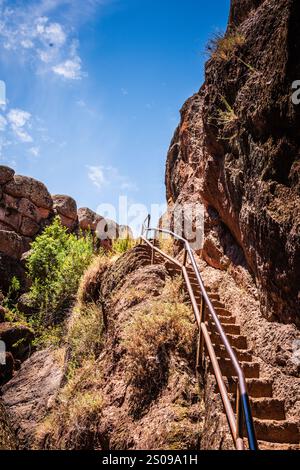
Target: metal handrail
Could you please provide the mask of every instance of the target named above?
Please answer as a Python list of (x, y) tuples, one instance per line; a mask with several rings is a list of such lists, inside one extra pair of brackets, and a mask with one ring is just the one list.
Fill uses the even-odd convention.
[[(203, 348), (205, 343), (212, 365), (225, 410), (230, 429), (235, 445), (238, 450), (244, 450), (243, 435), (243, 421), (245, 422), (248, 440), (249, 450), (258, 450), (258, 446), (254, 426), (250, 404), (244, 373), (234, 352), (206, 290), (193, 253), (188, 241), (174, 232), (164, 229), (150, 227), (151, 216), (149, 214), (142, 225), (141, 239), (152, 248), (152, 262), (154, 262), (154, 253), (155, 251), (182, 269), (183, 275), (187, 286), (199, 331), (199, 339), (197, 355), (197, 367), (202, 360)], [(236, 418), (235, 416), (225, 384), (222, 375), (216, 354), (205, 323), (206, 305), (213, 320), (217, 331), (228, 354), (237, 376), (237, 401)], [(173, 258), (165, 253), (149, 241), (148, 236), (150, 232), (166, 234), (183, 243), (185, 251), (183, 264)], [(202, 294), (201, 311), (199, 310), (189, 278), (186, 266), (188, 257), (189, 258), (199, 286)]]

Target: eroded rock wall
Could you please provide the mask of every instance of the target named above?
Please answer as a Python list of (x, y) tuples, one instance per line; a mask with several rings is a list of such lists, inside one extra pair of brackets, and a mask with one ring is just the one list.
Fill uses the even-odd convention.
[(174, 204), (195, 201), (203, 202), (206, 208), (205, 241), (203, 257), (211, 265), (220, 269), (227, 269), (230, 264), (246, 266), (254, 277), (259, 288), (261, 309), (268, 319), (300, 323), (300, 297), (299, 291), (300, 271), (300, 139), (299, 135), (300, 107), (292, 103), (292, 82), (300, 78), (299, 42), (300, 4), (295, 0), (271, 0), (248, 2), (233, 0), (231, 4), (230, 19), (225, 43), (215, 42), (211, 59), (207, 62), (205, 83), (197, 93), (185, 103), (181, 111), (181, 122), (175, 133), (168, 155), (166, 173), (167, 198), (171, 209)]

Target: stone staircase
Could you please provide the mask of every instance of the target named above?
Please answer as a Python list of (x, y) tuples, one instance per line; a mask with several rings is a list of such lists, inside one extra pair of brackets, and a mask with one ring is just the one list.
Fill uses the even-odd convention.
[[(260, 450), (300, 450), (300, 436), (299, 423), (287, 419), (285, 411), (285, 401), (273, 396), (272, 380), (262, 377), (260, 366), (248, 345), (247, 337), (241, 334), (241, 329), (235, 317), (220, 300), (219, 294), (206, 287), (208, 294), (232, 347), (236, 354), (245, 375), (255, 428)], [(235, 410), (235, 401), (237, 377), (223, 345), (220, 340), (220, 336), (214, 329), (214, 323), (208, 314), (206, 322), (225, 382)], [(165, 259), (162, 255), (155, 253), (155, 263), (165, 265), (169, 272), (173, 276), (182, 274), (181, 269)], [(188, 267), (187, 269), (195, 297), (200, 306), (201, 298), (200, 290), (194, 270)], [(207, 364), (207, 373), (212, 374), (212, 368), (208, 359)], [(219, 393), (217, 384), (215, 384), (214, 392)], [(248, 441), (244, 438), (245, 448)], [(152, 251), (147, 247), (148, 255)]]
[[(252, 352), (249, 348), (247, 338), (241, 334), (241, 329), (236, 319), (220, 300), (218, 293), (207, 288), (208, 293), (217, 314), (232, 346), (238, 358), (246, 379), (256, 433), (260, 449), (265, 450), (271, 449), (284, 450), (300, 450), (300, 436), (299, 423), (286, 418), (285, 407), (285, 401), (275, 398), (273, 394), (272, 380), (266, 379), (261, 376), (260, 365), (255, 359)], [(235, 372), (228, 358), (225, 348), (220, 342), (220, 336), (215, 332), (214, 323), (207, 314), (207, 319), (206, 323), (218, 358), (221, 370), (229, 391), (232, 395), (232, 403), (235, 408), (235, 402), (234, 395), (236, 391), (236, 383)], [(188, 269), (189, 278), (190, 278), (196, 299), (200, 304), (201, 298), (195, 274), (192, 269)], [(208, 362), (208, 372), (211, 372), (211, 366)], [(218, 393), (218, 389), (216, 384), (214, 392)]]

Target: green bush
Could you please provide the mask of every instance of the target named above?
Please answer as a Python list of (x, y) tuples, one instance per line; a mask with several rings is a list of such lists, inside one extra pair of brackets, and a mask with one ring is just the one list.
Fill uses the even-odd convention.
[(14, 276), (11, 280), (11, 281), (8, 292), (6, 296), (3, 301), (3, 305), (7, 308), (12, 310), (15, 309), (15, 305), (21, 288), (20, 281)]
[(112, 246), (112, 253), (115, 254), (123, 254), (130, 250), (131, 249), (136, 245), (136, 241), (131, 238), (120, 238), (115, 240), (114, 239)]
[(93, 240), (91, 235), (81, 236), (77, 237), (76, 235), (68, 233), (66, 228), (62, 226), (59, 218), (55, 218), (52, 225), (48, 226), (40, 236), (38, 236), (31, 246), (31, 253), (27, 260), (27, 270), (32, 283), (29, 294), (30, 298), (39, 310), (40, 314), (37, 323), (49, 325), (58, 322), (65, 307), (69, 306), (77, 291), (82, 274), (91, 262), (93, 255)]

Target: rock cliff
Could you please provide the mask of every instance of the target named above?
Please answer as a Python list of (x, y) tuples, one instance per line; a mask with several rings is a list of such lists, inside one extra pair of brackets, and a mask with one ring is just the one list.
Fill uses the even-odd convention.
[(292, 103), (292, 82), (300, 78), (299, 44), (300, 4), (295, 0), (263, 0), (250, 1), (232, 0), (228, 28), (224, 37), (215, 37), (208, 46), (211, 56), (206, 65), (205, 82), (199, 91), (185, 103), (181, 111), (181, 122), (175, 133), (167, 158), (166, 175), (167, 198), (171, 209), (177, 203), (200, 201), (205, 205), (205, 242), (202, 256), (211, 266), (221, 269), (238, 266), (246, 267), (252, 274), (259, 289), (261, 309), (267, 319), (300, 324), (300, 296), (299, 292), (300, 270), (300, 158), (300, 140), (299, 136), (300, 108)]

